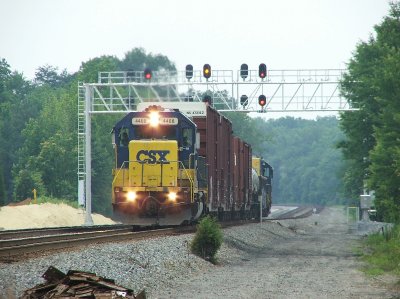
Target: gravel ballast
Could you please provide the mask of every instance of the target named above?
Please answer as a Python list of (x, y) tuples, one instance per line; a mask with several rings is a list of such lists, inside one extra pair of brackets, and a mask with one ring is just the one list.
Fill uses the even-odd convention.
[(189, 242), (193, 239), (193, 234), (144, 240), (93, 245), (72, 250), (44, 255), (13, 263), (0, 263), (0, 298), (10, 298), (20, 296), (24, 290), (43, 282), (41, 276), (51, 265), (66, 273), (70, 269), (96, 273), (100, 276), (114, 279), (118, 284), (133, 289), (136, 293), (145, 288), (149, 298), (395, 298), (396, 291), (380, 280), (366, 277), (360, 270), (362, 263), (357, 258), (354, 253), (361, 237), (355, 234), (350, 234), (345, 219), (343, 210), (338, 208), (327, 208), (320, 214), (303, 219), (267, 222), (224, 229), (224, 243), (218, 254), (219, 265), (213, 265), (189, 253)]

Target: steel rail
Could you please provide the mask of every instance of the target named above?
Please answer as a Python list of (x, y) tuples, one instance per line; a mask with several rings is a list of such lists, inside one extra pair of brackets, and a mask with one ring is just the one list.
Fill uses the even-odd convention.
[[(104, 231), (90, 232), (86, 232), (39, 237), (34, 237), (22, 239), (4, 240), (0, 240), (0, 258), (10, 258), (40, 251), (40, 252), (44, 252), (48, 250), (60, 249), (64, 249), (79, 246), (87, 245), (99, 242), (107, 242), (124, 241), (128, 240), (178, 234), (189, 232), (188, 230), (184, 230), (177, 228), (161, 228), (163, 229), (147, 230), (134, 232), (132, 229), (123, 229)], [(194, 229), (192, 227), (191, 233)]]
[(115, 225), (107, 225), (85, 226), (58, 227), (44, 228), (23, 229), (17, 230), (0, 230), (0, 240), (12, 239), (15, 238), (24, 238), (37, 236), (50, 235), (79, 232), (85, 232), (105, 230), (112, 230), (124, 228), (131, 228), (132, 230), (132, 225), (117, 224)]
[[(0, 233), (4, 239), (0, 239), (0, 262), (19, 258), (25, 254), (40, 252), (45, 252), (50, 250), (65, 249), (80, 246), (88, 245), (101, 242), (107, 242), (124, 241), (144, 238), (159, 237), (170, 235), (175, 235), (189, 233), (194, 233), (196, 229), (195, 225), (189, 226), (153, 229), (145, 229), (143, 228), (139, 231), (133, 231), (132, 226), (117, 225), (111, 226), (89, 227), (75, 227), (46, 229), (18, 230), (8, 232), (4, 231)], [(287, 212), (272, 218), (262, 218), (265, 221), (304, 218), (310, 216), (313, 212), (313, 207), (298, 207), (298, 208)], [(221, 222), (221, 227), (224, 228), (254, 223), (259, 223), (259, 220), (242, 220), (238, 221), (231, 221)], [(18, 236), (18, 238), (9, 238), (12, 236)], [(3, 237), (8, 233), (7, 238)], [(26, 233), (25, 237), (20, 237)]]

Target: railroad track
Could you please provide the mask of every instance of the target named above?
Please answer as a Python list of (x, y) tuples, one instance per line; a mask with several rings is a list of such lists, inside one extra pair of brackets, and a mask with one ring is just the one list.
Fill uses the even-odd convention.
[[(189, 226), (153, 229), (145, 228), (136, 228), (126, 225), (108, 225), (106, 226), (80, 227), (70, 227), (5, 231), (0, 231), (0, 261), (12, 260), (34, 252), (45, 252), (50, 250), (63, 249), (103, 242), (111, 242), (131, 240), (135, 239), (173, 235), (185, 233), (192, 233), (196, 230), (195, 226)], [(264, 220), (277, 220), (303, 218), (312, 214), (312, 207), (300, 207), (272, 218), (264, 218)], [(231, 222), (221, 222), (222, 228), (258, 222), (256, 219), (251, 221)]]
[[(180, 234), (194, 231), (195, 227), (183, 227), (171, 228), (151, 229), (134, 231), (131, 226), (122, 227), (118, 226), (114, 228), (110, 226), (105, 229), (76, 227), (76, 230), (69, 228), (46, 229), (31, 231), (32, 230), (23, 231), (24, 237), (20, 238), (11, 238), (9, 233), (8, 237), (5, 231), (0, 234), (0, 246), (0, 260), (7, 260), (11, 258), (20, 257), (26, 254), (37, 252), (44, 252), (50, 250), (71, 248), (101, 242), (107, 242), (124, 241), (128, 240), (169, 235)], [(18, 232), (12, 232), (17, 234)]]
[(131, 225), (116, 225), (106, 225), (86, 226), (76, 227), (78, 226), (68, 227), (41, 228), (33, 229), (7, 230), (0, 231), (0, 240), (24, 238), (47, 235), (52, 235), (70, 233), (88, 232), (97, 231), (103, 230), (103, 231), (119, 229), (125, 228), (133, 230)]
[(271, 218), (266, 218), (264, 219), (268, 221), (273, 220), (280, 220), (295, 219), (304, 218), (310, 216), (313, 212), (313, 207), (306, 206), (302, 206), (300, 207), (296, 207), (298, 208), (283, 213)]

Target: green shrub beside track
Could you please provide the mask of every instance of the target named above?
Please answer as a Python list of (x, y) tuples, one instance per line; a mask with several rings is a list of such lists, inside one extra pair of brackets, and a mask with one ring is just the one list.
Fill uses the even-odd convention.
[(216, 259), (215, 255), (221, 246), (223, 241), (223, 237), (221, 229), (218, 223), (213, 217), (207, 216), (201, 220), (197, 227), (197, 230), (194, 238), (191, 244), (191, 251), (195, 254), (213, 263), (216, 263)]

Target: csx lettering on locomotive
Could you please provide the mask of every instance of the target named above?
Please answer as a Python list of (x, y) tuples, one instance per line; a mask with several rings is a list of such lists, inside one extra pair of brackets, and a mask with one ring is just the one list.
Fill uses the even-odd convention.
[(136, 160), (140, 162), (146, 162), (150, 164), (154, 164), (158, 162), (169, 163), (165, 156), (171, 152), (168, 150), (139, 150), (136, 156)]

